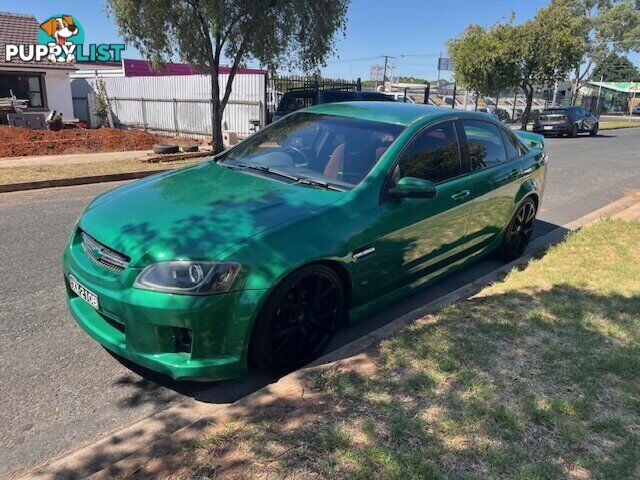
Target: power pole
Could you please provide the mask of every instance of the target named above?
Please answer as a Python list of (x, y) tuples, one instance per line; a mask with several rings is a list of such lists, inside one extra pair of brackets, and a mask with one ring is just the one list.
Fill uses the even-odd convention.
[(605, 76), (601, 75), (599, 88), (598, 89), (598, 93), (595, 110), (595, 114), (598, 115), (598, 110), (599, 110), (602, 87), (602, 83), (604, 82), (604, 77)]
[(383, 92), (386, 91), (386, 87), (387, 69), (388, 61), (390, 58), (394, 58), (393, 56), (383, 55), (384, 61), (383, 80)]

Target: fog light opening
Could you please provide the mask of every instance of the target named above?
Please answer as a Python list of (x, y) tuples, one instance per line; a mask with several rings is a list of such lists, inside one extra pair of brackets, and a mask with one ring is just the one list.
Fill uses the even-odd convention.
[(176, 348), (178, 352), (190, 353), (192, 345), (192, 330), (187, 328), (177, 328), (175, 336), (176, 344)]

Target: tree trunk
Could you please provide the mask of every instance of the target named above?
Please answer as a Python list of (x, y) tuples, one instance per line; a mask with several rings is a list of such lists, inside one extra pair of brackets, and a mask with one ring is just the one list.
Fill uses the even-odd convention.
[(222, 112), (220, 98), (220, 93), (218, 69), (218, 65), (216, 63), (211, 70), (210, 74), (211, 78), (211, 111), (212, 133), (212, 141), (213, 153), (217, 154), (223, 151), (224, 149), (222, 130)]
[(521, 120), (521, 130), (526, 131), (527, 127), (528, 119), (530, 114), (534, 90), (532, 86), (523, 85), (523, 89), (525, 94), (526, 101), (526, 105)]

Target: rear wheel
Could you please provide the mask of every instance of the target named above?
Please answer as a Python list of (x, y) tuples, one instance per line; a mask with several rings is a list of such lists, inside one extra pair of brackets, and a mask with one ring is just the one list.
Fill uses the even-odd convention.
[(578, 131), (578, 125), (576, 124), (574, 124), (568, 135), (569, 135), (569, 137), (573, 138), (577, 137)]
[(263, 307), (253, 331), (250, 347), (250, 358), (261, 368), (277, 375), (294, 370), (318, 358), (324, 351), (332, 339), (343, 317), (345, 300), (343, 287), (337, 274), (331, 269), (323, 265), (312, 265), (298, 270), (284, 280), (274, 291)]
[(536, 204), (531, 198), (527, 198), (518, 208), (511, 221), (504, 236), (502, 244), (498, 253), (503, 260), (510, 261), (514, 260), (522, 255), (531, 239), (536, 215)]
[(595, 123), (593, 127), (589, 132), (591, 136), (596, 136), (598, 132), (599, 128), (599, 123)]

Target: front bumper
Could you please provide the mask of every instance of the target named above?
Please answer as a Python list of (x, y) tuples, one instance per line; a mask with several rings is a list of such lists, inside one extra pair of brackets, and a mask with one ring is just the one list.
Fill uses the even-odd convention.
[[(201, 380), (220, 380), (243, 376), (247, 370), (246, 352), (255, 315), (261, 304), (265, 290), (244, 290), (209, 296), (190, 296), (161, 293), (131, 288), (132, 280), (140, 272), (128, 268), (121, 272), (111, 272), (96, 264), (87, 257), (73, 238), (63, 255), (63, 268), (70, 312), (83, 330), (107, 349), (135, 363), (178, 379)], [(99, 297), (99, 309), (94, 308), (76, 295), (69, 287), (69, 274)], [(185, 348), (178, 340), (185, 328), (191, 331), (191, 343)]]

